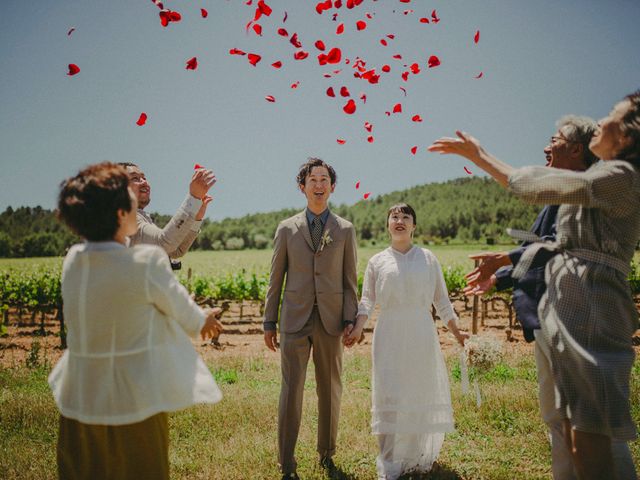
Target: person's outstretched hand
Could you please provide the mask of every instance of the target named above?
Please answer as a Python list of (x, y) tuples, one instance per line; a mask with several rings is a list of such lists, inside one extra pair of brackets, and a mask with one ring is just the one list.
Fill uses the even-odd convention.
[(202, 198), (202, 204), (195, 217), (195, 220), (199, 221), (203, 219), (208, 205), (213, 199), (213, 197), (207, 194)]
[(456, 154), (464, 157), (475, 163), (480, 160), (481, 153), (484, 151), (478, 140), (462, 131), (456, 131), (457, 138), (443, 137), (435, 141), (427, 149), (432, 152), (437, 152), (443, 154)]
[(469, 282), (483, 282), (487, 280), (500, 268), (511, 264), (510, 258), (506, 252), (486, 252), (469, 255), (470, 259), (479, 261), (479, 265), (466, 275), (465, 278)]
[(217, 338), (223, 330), (223, 325), (219, 320), (222, 314), (222, 309), (218, 307), (213, 308), (208, 308), (204, 309), (206, 317), (204, 326), (202, 328), (200, 333), (203, 340)]
[(467, 286), (463, 289), (463, 293), (468, 296), (482, 295), (490, 291), (496, 284), (497, 280), (495, 275), (491, 275), (488, 279), (481, 281), (468, 281)]
[(211, 187), (216, 183), (216, 178), (214, 173), (210, 170), (202, 168), (195, 171), (192, 177), (189, 188), (189, 193), (194, 197), (203, 200)]

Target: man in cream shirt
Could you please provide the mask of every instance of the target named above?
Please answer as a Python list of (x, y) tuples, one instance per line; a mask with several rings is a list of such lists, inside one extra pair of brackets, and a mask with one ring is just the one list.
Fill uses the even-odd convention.
[(163, 229), (156, 226), (148, 213), (143, 210), (150, 202), (150, 194), (151, 188), (144, 174), (138, 166), (132, 163), (124, 162), (119, 164), (126, 167), (129, 177), (130, 185), (138, 200), (137, 222), (138, 228), (136, 234), (130, 237), (130, 245), (143, 244), (151, 244), (158, 245), (166, 251), (170, 258), (177, 258), (183, 256), (188, 250), (199, 233), (200, 226), (208, 205), (212, 199), (208, 194), (209, 189), (215, 184), (216, 178), (212, 171), (202, 168), (196, 170), (192, 177), (189, 187), (189, 192), (179, 209)]

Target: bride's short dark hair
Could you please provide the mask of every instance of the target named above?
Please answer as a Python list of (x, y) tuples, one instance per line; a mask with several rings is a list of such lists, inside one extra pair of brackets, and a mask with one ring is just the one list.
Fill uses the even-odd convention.
[(387, 213), (387, 218), (386, 216), (387, 222), (392, 213), (400, 213), (407, 214), (412, 216), (414, 225), (417, 225), (417, 219), (415, 210), (409, 205), (405, 203), (399, 203), (390, 207)]

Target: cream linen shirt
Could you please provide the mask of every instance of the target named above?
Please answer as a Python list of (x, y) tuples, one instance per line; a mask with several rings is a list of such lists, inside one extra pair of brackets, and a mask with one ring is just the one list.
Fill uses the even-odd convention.
[(144, 245), (127, 248), (117, 242), (88, 242), (72, 246), (64, 260), (62, 275), (62, 293), (64, 301), (64, 315), (68, 330), (68, 348), (50, 374), (49, 381), (57, 406), (63, 416), (88, 424), (119, 425), (136, 423), (157, 413), (175, 411), (199, 403), (216, 403), (222, 395), (209, 370), (194, 348), (189, 337), (198, 335), (204, 323), (205, 316), (171, 272), (166, 253), (158, 246)]

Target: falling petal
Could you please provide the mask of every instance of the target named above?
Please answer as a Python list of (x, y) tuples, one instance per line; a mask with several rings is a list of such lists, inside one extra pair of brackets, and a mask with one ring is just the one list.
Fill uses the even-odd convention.
[(385, 111), (385, 114), (388, 116), (392, 115), (391, 114), (391, 112), (387, 111)]
[(327, 57), (327, 63), (332, 64), (336, 64), (340, 62), (341, 60), (341, 55), (342, 53), (340, 49), (340, 48), (335, 47), (337, 48), (333, 48), (328, 52)]
[(319, 64), (320, 65), (326, 65), (327, 63), (327, 55), (323, 53), (321, 53), (317, 56)]
[(344, 97), (349, 97), (350, 95), (350, 93), (347, 87), (346, 86), (342, 86), (340, 90), (340, 95)]
[(431, 14), (431, 16), (433, 23), (438, 23), (440, 20), (440, 18), (438, 18), (436, 10), (434, 9)]
[(329, 87), (326, 91), (327, 96), (331, 97), (335, 97), (335, 93), (333, 87)]
[(67, 33), (68, 37), (69, 36), (75, 31), (75, 27), (72, 27)]
[(338, 9), (342, 7), (342, 0), (335, 0), (334, 3), (334, 7)]
[(275, 102), (275, 97), (271, 95), (267, 95), (266, 97), (265, 95), (265, 100), (267, 100), (267, 101), (272, 103)]
[(416, 154), (417, 150), (417, 146), (413, 146), (411, 149), (411, 153), (414, 155)]
[(296, 60), (301, 60), (306, 59), (309, 55), (309, 53), (303, 50), (301, 50), (296, 52), (295, 51), (294, 58)]
[(281, 61), (277, 61), (273, 63), (272, 62), (271, 66), (277, 69), (280, 69), (282, 67), (282, 63)]
[(344, 31), (344, 24), (342, 23), (340, 23), (337, 28), (336, 30), (336, 34), (339, 35), (343, 33)]
[(392, 58), (397, 59), (402, 59), (402, 56), (400, 54), (396, 54), (392, 56), (394, 57)]
[(408, 77), (409, 73), (410, 72), (406, 71), (401, 74), (402, 79), (406, 82), (408, 81)]
[(336, 138), (337, 143), (341, 145), (344, 145), (346, 142), (346, 140), (338, 138), (337, 140)]
[(348, 114), (353, 114), (356, 110), (356, 105), (354, 100), (352, 99), (351, 98), (343, 108), (343, 111)]
[(365, 21), (361, 20), (360, 20), (356, 22), (356, 24), (357, 30), (360, 31), (366, 29), (367, 25)]
[(473, 78), (478, 79), (479, 79), (483, 77), (483, 72), (481, 72), (476, 76)]
[(365, 122), (364, 125), (365, 130), (369, 131), (367, 132), (372, 132), (373, 125), (371, 123), (367, 122)]
[(410, 3), (411, 0), (400, 0), (401, 3)]
[(367, 95), (364, 93), (360, 93), (359, 99), (360, 98), (366, 105)]
[(207, 18), (208, 16), (208, 11), (206, 9), (202, 8), (201, 9), (201, 17), (203, 18)]
[(302, 46), (301, 42), (298, 40), (298, 36), (297, 33), (294, 33), (291, 37), (290, 42), (293, 46), (297, 48), (301, 48)]
[(355, 189), (359, 189), (360, 187), (360, 181), (357, 181), (355, 185)]
[(422, 23), (426, 23), (427, 24), (429, 23), (429, 19), (425, 17), (421, 18), (418, 20)]
[(300, 81), (295, 81), (297, 82), (292, 83), (290, 87), (292, 89), (297, 89), (300, 83)]
[(476, 32), (474, 36), (474, 43), (476, 44), (478, 43), (480, 38), (480, 34), (479, 30), (477, 31)]
[(388, 43), (385, 39), (381, 39), (380, 42), (383, 46), (387, 46), (388, 44)]
[(369, 143), (373, 143), (374, 141), (374, 137), (371, 135), (367, 137), (368, 144)]
[(387, 38), (392, 39), (396, 38), (395, 37), (395, 35), (393, 34), (389, 34), (388, 33)]
[(283, 20), (281, 21), (284, 23), (285, 23), (288, 17), (288, 13), (285, 11)]
[(272, 10), (263, 0), (259, 0), (257, 6), (260, 12), (266, 16), (270, 16), (272, 12)]
[(142, 112), (139, 117), (139, 118), (136, 123), (138, 126), (142, 126), (146, 124), (147, 118), (148, 118), (146, 113)]
[(198, 65), (196, 57), (193, 57), (187, 61), (186, 64), (186, 69), (189, 70), (196, 70)]
[(413, 116), (412, 119), (413, 122), (421, 122), (423, 121), (422, 117), (418, 114), (417, 114)]
[(335, 12), (332, 17), (332, 21), (336, 21), (338, 16), (337, 12), (336, 14)]
[(314, 45), (315, 45), (316, 48), (321, 51), (324, 51), (326, 47), (325, 46), (324, 42), (321, 40), (317, 40)]
[(73, 76), (80, 72), (80, 68), (75, 64), (68, 64), (68, 71), (67, 75), (69, 76)]
[(418, 63), (413, 63), (410, 67), (411, 70), (413, 74), (417, 74), (420, 73), (421, 70), (420, 69)]
[(251, 53), (248, 54), (248, 59), (249, 63), (255, 67), (260, 60), (261, 60), (261, 56), (257, 54)]
[(407, 92), (405, 88), (403, 87), (399, 87), (399, 89), (403, 91), (405, 97), (407, 96)]
[(440, 65), (441, 63), (438, 57), (434, 55), (433, 55), (429, 57), (428, 62), (428, 68), (432, 68)]
[(406, 15), (410, 14), (414, 12), (414, 10), (410, 9), (408, 10), (406, 10), (402, 13), (405, 15)]
[(234, 48), (229, 51), (229, 53), (232, 55), (245, 55), (247, 54), (243, 51), (236, 48)]
[(466, 173), (471, 175), (472, 173), (465, 165), (464, 170)]
[(370, 192), (365, 192), (367, 193), (364, 193), (363, 197), (365, 200), (369, 198), (371, 194)]
[(401, 113), (402, 111), (402, 107), (401, 103), (398, 103), (394, 105), (393, 110), (392, 108), (393, 113)]
[(205, 168), (205, 167), (197, 163), (194, 166), (194, 170), (196, 170)]
[(252, 28), (257, 35), (262, 36), (262, 27), (260, 24), (256, 23), (254, 24), (253, 24)]
[(282, 28), (279, 28), (277, 31), (278, 34), (285, 37), (288, 37), (288, 33), (286, 29)]
[(386, 73), (390, 72), (391, 69), (390, 66), (385, 64), (381, 67), (381, 71), (385, 72)]

